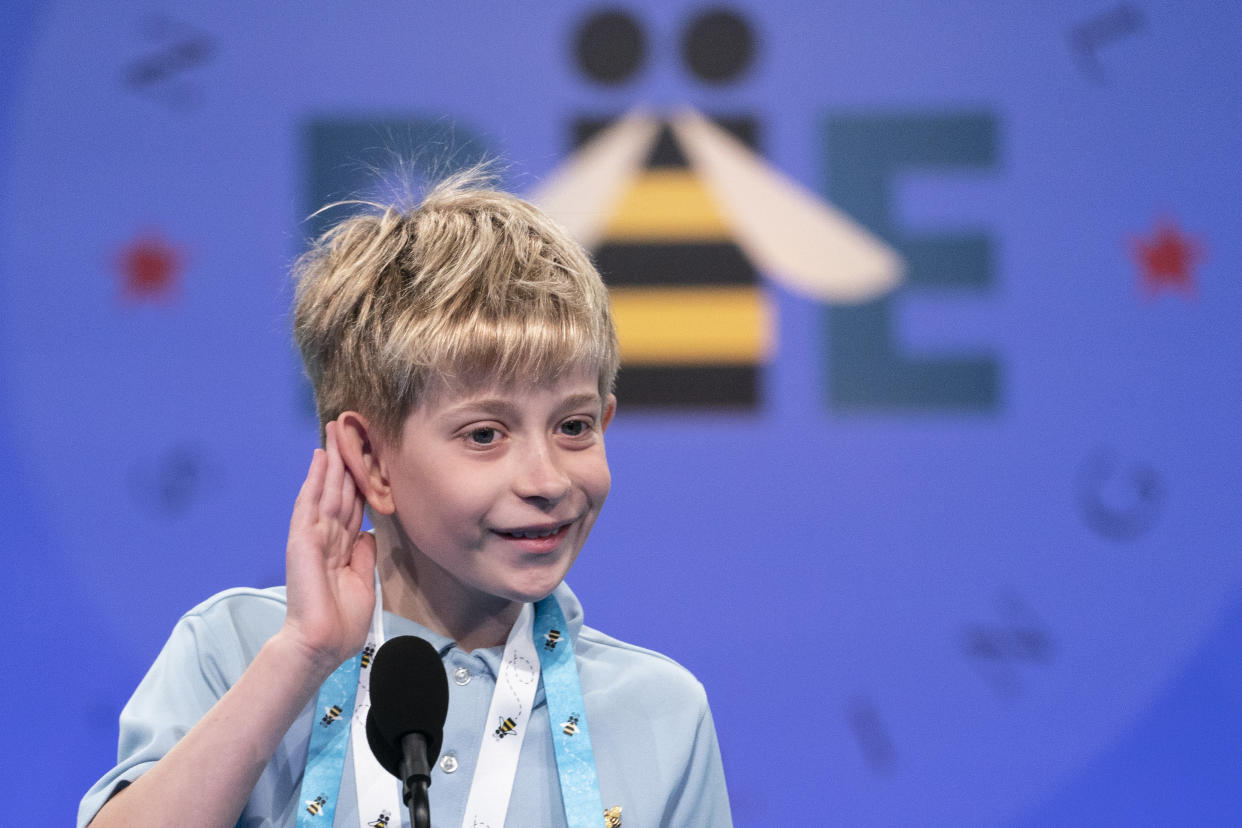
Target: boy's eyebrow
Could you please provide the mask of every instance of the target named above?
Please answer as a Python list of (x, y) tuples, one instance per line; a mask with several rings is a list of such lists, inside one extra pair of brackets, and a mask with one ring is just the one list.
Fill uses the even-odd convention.
[[(493, 398), (486, 398), (466, 400), (444, 412), (449, 416), (456, 416), (473, 411), (495, 412), (506, 418), (519, 419), (521, 414), (520, 407), (511, 400), (503, 397)], [(574, 394), (568, 396), (558, 404), (558, 409), (570, 409), (582, 406), (600, 407), (601, 403), (599, 394), (595, 392)]]
[(458, 416), (469, 412), (480, 411), (490, 413), (494, 412), (506, 417), (514, 417), (517, 413), (519, 408), (511, 402), (502, 398), (481, 398), (467, 400), (451, 407), (445, 412), (446, 416)]
[(593, 393), (583, 393), (571, 395), (562, 401), (562, 408), (576, 408), (582, 406), (593, 406), (597, 407), (601, 405), (600, 395), (597, 392)]

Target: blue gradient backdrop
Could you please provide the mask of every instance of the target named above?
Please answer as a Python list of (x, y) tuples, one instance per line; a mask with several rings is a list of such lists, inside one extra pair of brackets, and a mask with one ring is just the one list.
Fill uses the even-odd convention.
[[(469, 144), (510, 161), (508, 185), (527, 191), (566, 157), (574, 118), (686, 107), (756, 119), (761, 153), (773, 167), (833, 202), (919, 263), (918, 273), (883, 303), (884, 326), (765, 284), (777, 312), (777, 351), (761, 373), (761, 403), (751, 412), (621, 410), (609, 437), (615, 491), (570, 581), (585, 602), (589, 624), (678, 658), (705, 682), (719, 728), (737, 825), (1222, 825), (1242, 821), (1242, 526), (1235, 494), (1242, 489), (1242, 357), (1239, 211), (1242, 11), (1235, 5), (1154, 0), (983, 4), (875, 2), (733, 4), (757, 37), (755, 65), (735, 82), (708, 86), (686, 71), (678, 46), (700, 5), (643, 0), (619, 6), (646, 33), (647, 58), (632, 80), (602, 88), (575, 67), (572, 35), (594, 6), (408, 3), (259, 5), (229, 12), (210, 4), (12, 2), (0, 34), (0, 499), (0, 546), (5, 552), (6, 824), (68, 823), (84, 790), (113, 762), (117, 713), (181, 611), (225, 586), (279, 584), (288, 513), (316, 435), (287, 331), (288, 267), (303, 241), (316, 180), (306, 139), (311, 124), (351, 120), (374, 124), (375, 146), (395, 145), (431, 126), (452, 138), (423, 150), (432, 161)], [(876, 379), (883, 347), (905, 360), (990, 363), (995, 385), (986, 394), (896, 380), (900, 402), (834, 406), (833, 384)], [(126, 291), (124, 253), (152, 238), (174, 255), (167, 290)], [(971, 237), (980, 279), (966, 278), (961, 251), (920, 260), (918, 238)], [(1172, 272), (1152, 275), (1139, 253), (1169, 235)], [(934, 125), (982, 124), (937, 145)]]

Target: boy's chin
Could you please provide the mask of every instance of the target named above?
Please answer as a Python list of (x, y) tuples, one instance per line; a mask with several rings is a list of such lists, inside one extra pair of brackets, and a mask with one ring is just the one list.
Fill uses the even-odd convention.
[(552, 594), (564, 581), (577, 558), (576, 552), (571, 556), (561, 557), (558, 561), (550, 556), (541, 566), (509, 571), (503, 585), (503, 594), (511, 600), (521, 603), (536, 603)]
[(547, 588), (534, 588), (518, 590), (514, 590), (508, 597), (513, 601), (517, 603), (537, 603), (552, 594), (562, 581), (559, 581)]
[(528, 581), (518, 584), (511, 584), (502, 596), (516, 603), (536, 603), (551, 595), (564, 579), (564, 574), (559, 577)]

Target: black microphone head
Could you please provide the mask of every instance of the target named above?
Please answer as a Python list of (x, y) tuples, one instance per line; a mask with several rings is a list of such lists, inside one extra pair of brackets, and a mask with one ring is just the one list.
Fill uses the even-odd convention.
[(426, 740), (430, 765), (435, 763), (442, 745), (444, 724), (448, 708), (448, 686), (443, 664), (438, 653), (430, 643), (415, 636), (400, 636), (383, 644), (373, 658), (370, 676), (370, 709), (367, 716), (366, 733), (372, 751), (381, 765), (399, 779), (402, 759), (402, 737), (412, 733), (422, 734)]

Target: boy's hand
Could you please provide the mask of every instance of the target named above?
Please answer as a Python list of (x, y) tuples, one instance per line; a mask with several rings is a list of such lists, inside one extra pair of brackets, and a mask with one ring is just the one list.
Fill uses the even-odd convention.
[(335, 421), (326, 425), (326, 449), (316, 450), (306, 479), (294, 505), (287, 548), (287, 616), (281, 635), (304, 651), (315, 667), (330, 672), (364, 645), (375, 601), (374, 589), (375, 541), (371, 535), (360, 532), (365, 502), (339, 452)]
[(90, 823), (101, 828), (159, 825), (234, 826), (271, 756), (301, 711), (314, 700), (321, 684), (344, 660), (356, 654), (364, 644), (374, 604), (374, 538), (360, 532), (364, 506), (338, 450), (336, 423), (327, 426), (327, 449), (315, 451), (308, 474), (294, 506), (287, 550), (288, 599), (285, 626), (261, 648), (236, 682), (186, 734), (151, 768), (109, 800)]

